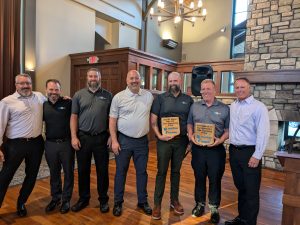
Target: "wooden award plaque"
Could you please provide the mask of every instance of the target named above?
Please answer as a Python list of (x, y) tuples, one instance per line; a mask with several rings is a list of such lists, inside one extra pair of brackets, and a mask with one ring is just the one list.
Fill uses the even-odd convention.
[(196, 143), (200, 145), (209, 145), (214, 143), (215, 131), (215, 126), (214, 124), (196, 123), (195, 122), (194, 129), (194, 135)]
[(180, 128), (179, 121), (179, 117), (164, 117), (162, 118), (161, 119), (162, 135), (172, 136), (176, 136), (180, 134)]

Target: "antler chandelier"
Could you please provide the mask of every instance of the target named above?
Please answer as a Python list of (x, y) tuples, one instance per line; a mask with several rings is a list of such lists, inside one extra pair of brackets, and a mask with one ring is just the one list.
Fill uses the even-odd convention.
[(157, 12), (155, 12), (153, 7), (150, 8), (150, 18), (157, 17), (158, 22), (159, 26), (162, 23), (173, 19), (174, 23), (176, 24), (184, 20), (191, 23), (192, 23), (193, 27), (195, 23), (197, 18), (202, 18), (203, 22), (206, 18), (207, 12), (205, 8), (203, 8), (203, 4), (202, 0), (194, 0), (188, 1), (189, 3), (188, 5), (187, 1), (181, 0), (158, 0), (157, 5)]

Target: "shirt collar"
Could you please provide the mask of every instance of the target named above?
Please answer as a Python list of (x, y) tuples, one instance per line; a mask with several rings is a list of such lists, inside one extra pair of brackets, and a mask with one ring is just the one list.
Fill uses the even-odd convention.
[(64, 98), (60, 96), (58, 100), (53, 104), (49, 99), (48, 97), (48, 103), (51, 105), (55, 105), (62, 101), (63, 99)]
[(252, 103), (254, 99), (253, 95), (250, 95), (249, 97), (243, 100), (237, 100), (239, 99), (235, 100), (239, 103), (244, 103), (251, 104)]
[(166, 96), (168, 97), (172, 97), (177, 98), (178, 97), (182, 95), (181, 89), (179, 93), (177, 96), (177, 97), (176, 97), (169, 91), (166, 92)]
[(33, 93), (29, 96), (27, 97), (21, 96), (16, 90), (15, 93), (12, 95), (15, 96), (17, 98), (28, 98), (34, 96), (34, 92), (31, 92)]
[(86, 87), (86, 90), (90, 93), (94, 94), (98, 92), (101, 92), (102, 94), (103, 90), (100, 86), (97, 90), (98, 91), (93, 92), (88, 88), (90, 87)]
[[(213, 104), (211, 105), (215, 105), (215, 106), (219, 104), (219, 103), (215, 97)], [(202, 99), (200, 102), (202, 105), (206, 105), (206, 102)]]
[(131, 97), (136, 95), (140, 95), (141, 97), (142, 93), (142, 89), (140, 88), (138, 93), (137, 94), (130, 91), (130, 88), (129, 90), (128, 85), (125, 90), (126, 95), (127, 95)]

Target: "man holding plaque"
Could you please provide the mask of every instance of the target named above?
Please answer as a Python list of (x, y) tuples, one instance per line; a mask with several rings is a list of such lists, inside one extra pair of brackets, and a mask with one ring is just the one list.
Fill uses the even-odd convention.
[(225, 168), (226, 151), (222, 143), (228, 138), (229, 120), (229, 107), (215, 98), (215, 94), (216, 94), (214, 81), (210, 79), (202, 80), (201, 87), (202, 100), (193, 104), (189, 114), (187, 127), (189, 138), (193, 143), (192, 148), (192, 165), (195, 177), (195, 199), (196, 205), (192, 211), (192, 217), (199, 217), (203, 215), (205, 207), (206, 197), (206, 179), (208, 176), (209, 182), (209, 195), (208, 193), (209, 203), (208, 205), (211, 212), (211, 223), (218, 223), (220, 219), (218, 209), (221, 199), (221, 181)]
[(163, 197), (166, 179), (169, 163), (171, 160), (171, 194), (170, 198), (171, 202), (170, 206), (173, 208), (175, 213), (179, 215), (183, 214), (184, 210), (178, 199), (179, 193), (180, 171), (186, 148), (188, 143), (187, 132), (187, 120), (190, 107), (193, 103), (193, 99), (189, 96), (181, 92), (180, 88), (181, 82), (181, 78), (180, 74), (176, 72), (173, 72), (168, 75), (168, 91), (157, 96), (152, 106), (151, 113), (151, 124), (157, 138), (157, 164), (158, 172), (157, 170), (154, 198), (154, 204), (155, 204), (152, 215), (153, 219), (161, 219), (161, 202)]
[(234, 183), (238, 191), (238, 210), (239, 214), (235, 219), (225, 222), (225, 225), (256, 225), (257, 221), (257, 216), (259, 212), (259, 192), (261, 180), (261, 159), (268, 143), (270, 131), (270, 126), (268, 112), (267, 108), (262, 102), (255, 100), (251, 93), (250, 83), (248, 79), (244, 78), (238, 78), (234, 83), (237, 100), (230, 105), (230, 114), (231, 118), (230, 123), (230, 145), (229, 150), (230, 158), (230, 162)]
[(149, 152), (147, 135), (149, 131), (149, 123), (150, 111), (153, 100), (152, 93), (140, 88), (141, 82), (141, 78), (139, 72), (135, 70), (132, 70), (128, 72), (126, 80), (127, 84), (127, 88), (114, 96), (110, 109), (109, 128), (112, 140), (112, 150), (115, 154), (116, 168), (114, 191), (114, 201), (113, 216), (120, 216), (122, 213), (122, 208), (126, 177), (131, 157), (132, 157), (136, 171), (136, 183), (138, 199), (138, 203), (137, 205), (145, 214), (150, 215), (152, 214), (152, 210), (147, 201), (147, 181), (148, 177), (147, 172), (147, 165)]

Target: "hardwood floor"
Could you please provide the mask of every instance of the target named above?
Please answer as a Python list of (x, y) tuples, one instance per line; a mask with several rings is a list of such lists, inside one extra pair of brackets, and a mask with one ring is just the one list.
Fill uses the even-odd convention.
[[(170, 224), (209, 224), (210, 215), (207, 206), (205, 215), (199, 218), (195, 218), (191, 217), (191, 212), (194, 205), (194, 178), (193, 171), (190, 165), (191, 155), (189, 154), (184, 161), (181, 173), (180, 200), (184, 207), (186, 213), (182, 216), (176, 216), (169, 207), (169, 198), (170, 194), (169, 179), (168, 175), (162, 207), (162, 220), (152, 220), (150, 216), (145, 215), (136, 207), (137, 201), (135, 182), (135, 172), (133, 164), (131, 163), (127, 178), (123, 209), (123, 213), (121, 217), (115, 217), (112, 215), (115, 166), (115, 160), (110, 160), (109, 170), (110, 182), (109, 194), (110, 198), (109, 202), (110, 208), (110, 212), (106, 214), (101, 214), (99, 210), (99, 205), (96, 187), (95, 167), (92, 168), (91, 181), (91, 196), (90, 205), (85, 209), (77, 213), (70, 212), (64, 215), (60, 214), (58, 210), (50, 214), (46, 214), (44, 210), (46, 206), (51, 199), (50, 195), (49, 178), (38, 180), (34, 189), (27, 203), (28, 216), (24, 218), (19, 218), (15, 212), (15, 206), (20, 186), (14, 186), (9, 189), (1, 209), (0, 210), (0, 225), (8, 224), (35, 225), (43, 224), (47, 225), (54, 224), (74, 224), (78, 225), (85, 224), (126, 224), (151, 224), (155, 225)], [(280, 172), (271, 170), (264, 169), (261, 190), (261, 203), (258, 221), (258, 225), (281, 225), (282, 203), (282, 197), (284, 185), (284, 174)], [(237, 193), (233, 183), (229, 163), (227, 163), (225, 173), (222, 182), (222, 199), (220, 209), (221, 220), (219, 224), (223, 224), (228, 219), (235, 217), (237, 213)], [(155, 186), (156, 166), (156, 155), (155, 146), (151, 145), (148, 167), (148, 184), (149, 202), (153, 207), (153, 195)], [(71, 204), (74, 204), (78, 198), (77, 173), (75, 171), (75, 184), (73, 196)]]

